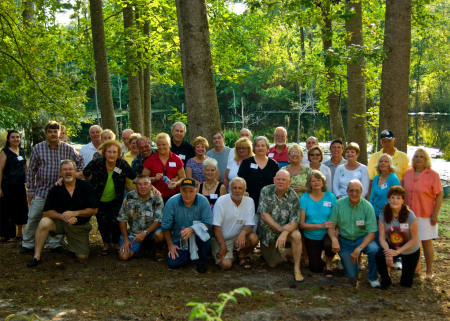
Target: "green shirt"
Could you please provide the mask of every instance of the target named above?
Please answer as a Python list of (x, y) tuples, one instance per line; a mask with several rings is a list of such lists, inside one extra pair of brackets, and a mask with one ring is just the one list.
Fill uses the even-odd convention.
[(339, 235), (347, 239), (353, 240), (372, 232), (377, 232), (377, 222), (374, 210), (371, 204), (365, 199), (361, 198), (359, 203), (352, 207), (347, 196), (338, 200), (333, 208), (329, 221), (333, 222), (339, 229)]
[[(303, 166), (301, 170), (298, 174), (299, 175), (293, 176), (291, 178), (291, 187), (294, 186), (301, 186), (306, 187), (307, 179), (312, 170), (311, 169), (311, 168), (304, 165)], [(298, 191), (297, 194), (300, 199), (303, 194), (303, 192)], [(280, 168), (283, 170), (287, 170), (287, 166)]]
[(109, 172), (108, 173), (108, 178), (104, 189), (100, 200), (102, 202), (109, 202), (115, 199), (116, 197), (114, 183), (112, 178), (113, 172), (113, 171)]

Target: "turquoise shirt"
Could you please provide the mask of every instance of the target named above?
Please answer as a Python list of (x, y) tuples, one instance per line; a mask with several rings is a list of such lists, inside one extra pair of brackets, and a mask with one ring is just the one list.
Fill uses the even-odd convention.
[(371, 204), (365, 199), (361, 198), (359, 203), (352, 207), (347, 196), (338, 200), (333, 208), (329, 221), (333, 222), (340, 232), (340, 236), (350, 240), (354, 240), (369, 233), (378, 231), (376, 218), (374, 210)]
[[(300, 208), (305, 210), (305, 223), (314, 224), (321, 224), (327, 221), (331, 215), (332, 209), (335, 204), (337, 200), (333, 193), (327, 190), (321, 200), (317, 201), (313, 200), (307, 192), (303, 194), (300, 200)], [(303, 230), (303, 235), (309, 239), (314, 240), (322, 240), (327, 233), (327, 229), (318, 229), (314, 230)]]
[(395, 186), (401, 186), (399, 179), (395, 173), (390, 173), (386, 181), (386, 183), (381, 186), (378, 185), (380, 175), (379, 174), (375, 176), (372, 182), (371, 192), (370, 197), (370, 202), (374, 208), (377, 219), (379, 217), (384, 206), (388, 201), (387, 195), (390, 187)]

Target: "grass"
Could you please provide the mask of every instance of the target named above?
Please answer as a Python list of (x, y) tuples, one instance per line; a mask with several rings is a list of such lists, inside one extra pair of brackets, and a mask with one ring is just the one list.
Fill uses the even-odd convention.
[(449, 197), (445, 198), (444, 198), (438, 218), (438, 222), (440, 223), (438, 228), (439, 230), (439, 236), (442, 237), (450, 237), (450, 224), (443, 224), (441, 223), (447, 222), (449, 222), (450, 218), (450, 198)]

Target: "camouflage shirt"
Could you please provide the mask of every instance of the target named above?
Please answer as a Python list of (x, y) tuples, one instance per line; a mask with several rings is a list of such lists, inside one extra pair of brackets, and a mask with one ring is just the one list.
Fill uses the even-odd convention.
[(146, 229), (154, 222), (161, 222), (164, 202), (160, 196), (152, 195), (146, 200), (144, 201), (140, 198), (136, 190), (133, 191), (129, 192), (124, 200), (119, 213), (118, 221), (128, 222), (130, 228), (128, 231), (129, 236), (133, 237), (140, 233), (145, 229)]
[[(278, 224), (282, 226), (289, 223), (295, 223), (299, 224), (300, 220), (300, 202), (296, 192), (291, 187), (280, 199), (276, 192), (276, 188), (274, 184), (263, 187), (261, 194), (257, 214), (265, 213), (269, 213)], [(259, 236), (261, 243), (268, 247), (270, 243), (275, 243), (281, 233), (272, 229), (261, 218), (259, 225)]]

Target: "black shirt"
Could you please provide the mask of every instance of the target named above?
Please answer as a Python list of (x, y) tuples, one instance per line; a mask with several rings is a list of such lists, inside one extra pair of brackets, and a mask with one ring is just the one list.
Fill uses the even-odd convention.
[[(98, 208), (98, 200), (93, 186), (87, 181), (76, 179), (76, 184), (72, 197), (68, 192), (64, 184), (60, 186), (55, 186), (51, 188), (47, 196), (43, 211), (53, 210), (61, 214), (67, 211), (72, 211), (83, 210), (87, 208)], [(83, 225), (89, 222), (90, 217), (77, 217), (78, 221), (75, 225)]]
[(181, 146), (177, 146), (174, 142), (172, 136), (171, 141), (171, 146), (170, 151), (180, 157), (184, 164), (184, 168), (186, 165), (188, 160), (194, 157), (195, 155), (194, 149), (192, 145), (184, 139), (183, 140)]

